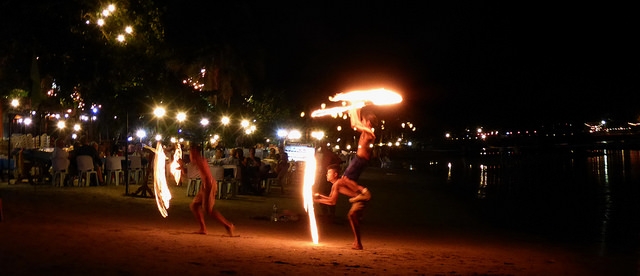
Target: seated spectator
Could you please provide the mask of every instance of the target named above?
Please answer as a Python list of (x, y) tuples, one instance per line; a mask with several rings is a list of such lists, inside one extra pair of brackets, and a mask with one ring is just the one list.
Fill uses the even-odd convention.
[(64, 143), (64, 139), (60, 138), (55, 140), (54, 149), (51, 156), (51, 163), (54, 170), (66, 171), (65, 179), (62, 179), (63, 186), (67, 186), (68, 180), (70, 176), (69, 173), (70, 160), (69, 159), (69, 153), (64, 148), (65, 144)]
[(272, 148), (269, 149), (269, 154), (267, 158), (268, 159), (278, 160), (278, 158), (277, 154), (276, 149), (272, 147)]
[(279, 154), (278, 158), (278, 162), (277, 166), (275, 170), (277, 176), (277, 180), (279, 184), (281, 187), (281, 191), (284, 195), (284, 187), (287, 183), (290, 170), (290, 165), (288, 157), (288, 154), (283, 151)]
[(242, 177), (248, 185), (247, 188), (248, 192), (255, 194), (262, 194), (261, 184), (262, 178), (260, 173), (260, 169), (262, 165), (261, 159), (255, 156), (256, 149), (252, 147), (249, 150), (249, 156), (244, 159), (242, 163), (243, 173)]
[(214, 155), (211, 159), (211, 162), (215, 163), (218, 160), (220, 160), (226, 157), (224, 155), (224, 150), (221, 148), (216, 148)]
[(75, 156), (87, 155), (92, 157), (94, 165), (94, 170), (96, 170), (98, 179), (99, 185), (104, 185), (104, 178), (102, 170), (102, 160), (98, 153), (97, 146), (97, 142), (94, 147), (89, 143), (87, 137), (82, 137), (80, 140), (81, 145), (75, 153)]
[(78, 174), (77, 167), (77, 162), (76, 158), (77, 156), (77, 152), (81, 145), (79, 141), (74, 141), (71, 151), (69, 151), (68, 157), (70, 162), (69, 169), (69, 173), (71, 176), (75, 176)]
[[(214, 159), (212, 163), (214, 164), (212, 165), (239, 165), (240, 161), (235, 153), (237, 150), (232, 148), (231, 153), (228, 157), (222, 157), (218, 159)], [(240, 149), (240, 153), (242, 150), (243, 149)], [(218, 154), (215, 155), (218, 156)]]
[(60, 164), (62, 168), (67, 168), (67, 171), (70, 164), (69, 156), (69, 152), (67, 152), (64, 148), (64, 139), (60, 138), (59, 138), (55, 140), (55, 147), (52, 153), (51, 158), (52, 164)]

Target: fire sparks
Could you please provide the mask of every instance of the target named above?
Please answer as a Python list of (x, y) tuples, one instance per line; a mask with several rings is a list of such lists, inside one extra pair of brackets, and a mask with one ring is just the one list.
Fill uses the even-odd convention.
[(402, 96), (393, 91), (382, 88), (377, 89), (350, 91), (352, 92), (339, 93), (328, 99), (334, 102), (342, 101), (351, 103), (349, 105), (342, 105), (344, 106), (316, 110), (312, 112), (311, 117), (318, 117), (328, 115), (335, 115), (349, 110), (363, 107), (368, 102), (374, 105), (385, 105), (396, 104), (402, 102)]
[(305, 158), (304, 182), (303, 191), (304, 207), (308, 214), (309, 218), (309, 222), (312, 239), (314, 244), (318, 244), (318, 231), (317, 226), (313, 204), (313, 186), (315, 181), (316, 161), (313, 153), (306, 155)]
[(169, 189), (167, 183), (165, 175), (165, 156), (164, 151), (160, 142), (158, 142), (155, 152), (154, 167), (154, 184), (155, 196), (158, 208), (162, 216), (166, 218), (168, 215), (167, 209), (169, 208), (169, 203), (172, 197)]
[(176, 185), (180, 185), (181, 171), (180, 165), (177, 161), (182, 158), (182, 151), (179, 143), (176, 143), (176, 148), (173, 156), (173, 160), (170, 166), (170, 171), (172, 175), (173, 175), (176, 182)]

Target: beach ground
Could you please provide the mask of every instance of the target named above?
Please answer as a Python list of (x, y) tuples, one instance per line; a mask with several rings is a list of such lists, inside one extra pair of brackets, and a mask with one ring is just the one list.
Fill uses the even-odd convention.
[[(270, 275), (344, 275), (366, 274), (381, 275), (637, 275), (638, 259), (630, 255), (614, 256), (599, 254), (595, 245), (565, 243), (496, 227), (484, 222), (470, 205), (461, 202), (439, 189), (429, 186), (429, 179), (418, 175), (367, 168), (361, 179), (372, 191), (372, 201), (363, 219), (362, 228), (364, 250), (351, 250), (353, 238), (346, 216), (348, 204), (343, 196), (336, 208), (336, 218), (327, 217), (318, 212), (319, 244), (313, 244), (300, 190), (294, 187), (287, 187), (284, 196), (276, 189), (266, 196), (241, 196), (216, 202), (217, 209), (236, 225), (236, 237), (225, 236), (225, 229), (211, 218), (207, 218), (208, 235), (193, 234), (199, 228), (188, 207), (192, 199), (186, 196), (186, 186), (171, 186), (172, 198), (168, 217), (163, 218), (157, 208), (155, 199), (125, 195), (125, 186), (77, 187), (53, 187), (48, 185), (0, 184), (0, 196), (3, 216), (0, 225), (0, 275), (203, 275), (207, 274)], [(269, 218), (274, 202), (282, 212), (298, 215), (298, 221), (271, 222)], [(139, 186), (131, 185), (129, 191), (135, 190)]]

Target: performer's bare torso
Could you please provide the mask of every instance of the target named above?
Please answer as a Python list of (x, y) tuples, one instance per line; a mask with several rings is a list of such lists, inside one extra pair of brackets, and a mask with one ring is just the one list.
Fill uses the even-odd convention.
[(374, 141), (375, 137), (369, 133), (365, 132), (362, 132), (359, 139), (358, 144), (358, 148), (356, 152), (356, 155), (367, 160), (370, 160), (371, 156), (371, 150), (369, 145)]

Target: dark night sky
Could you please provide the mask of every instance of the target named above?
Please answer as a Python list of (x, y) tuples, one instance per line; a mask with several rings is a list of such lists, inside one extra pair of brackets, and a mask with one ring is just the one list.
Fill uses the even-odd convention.
[[(171, 29), (181, 29), (180, 35), (214, 35), (218, 28), (214, 22), (223, 22), (230, 36), (252, 34), (256, 44), (266, 48), (268, 74), (274, 82), (284, 86), (310, 108), (315, 108), (330, 95), (351, 89), (384, 87), (397, 90), (406, 98), (403, 104), (384, 111), (416, 121), (428, 128), (455, 126), (507, 126), (572, 121), (598, 120), (609, 117), (623, 121), (636, 118), (640, 110), (636, 104), (640, 98), (631, 79), (638, 76), (638, 67), (636, 33), (630, 5), (575, 5), (538, 2), (522, 3), (484, 3), (477, 1), (448, 3), (428, 2), (401, 4), (397, 1), (328, 4), (319, 0), (295, 4), (236, 4), (204, 6), (196, 11), (185, 7), (169, 9), (170, 18), (180, 18), (180, 27), (168, 25), (167, 36), (177, 36)], [(187, 19), (180, 15), (188, 11), (191, 16)], [(185, 32), (182, 26), (192, 26)]]

